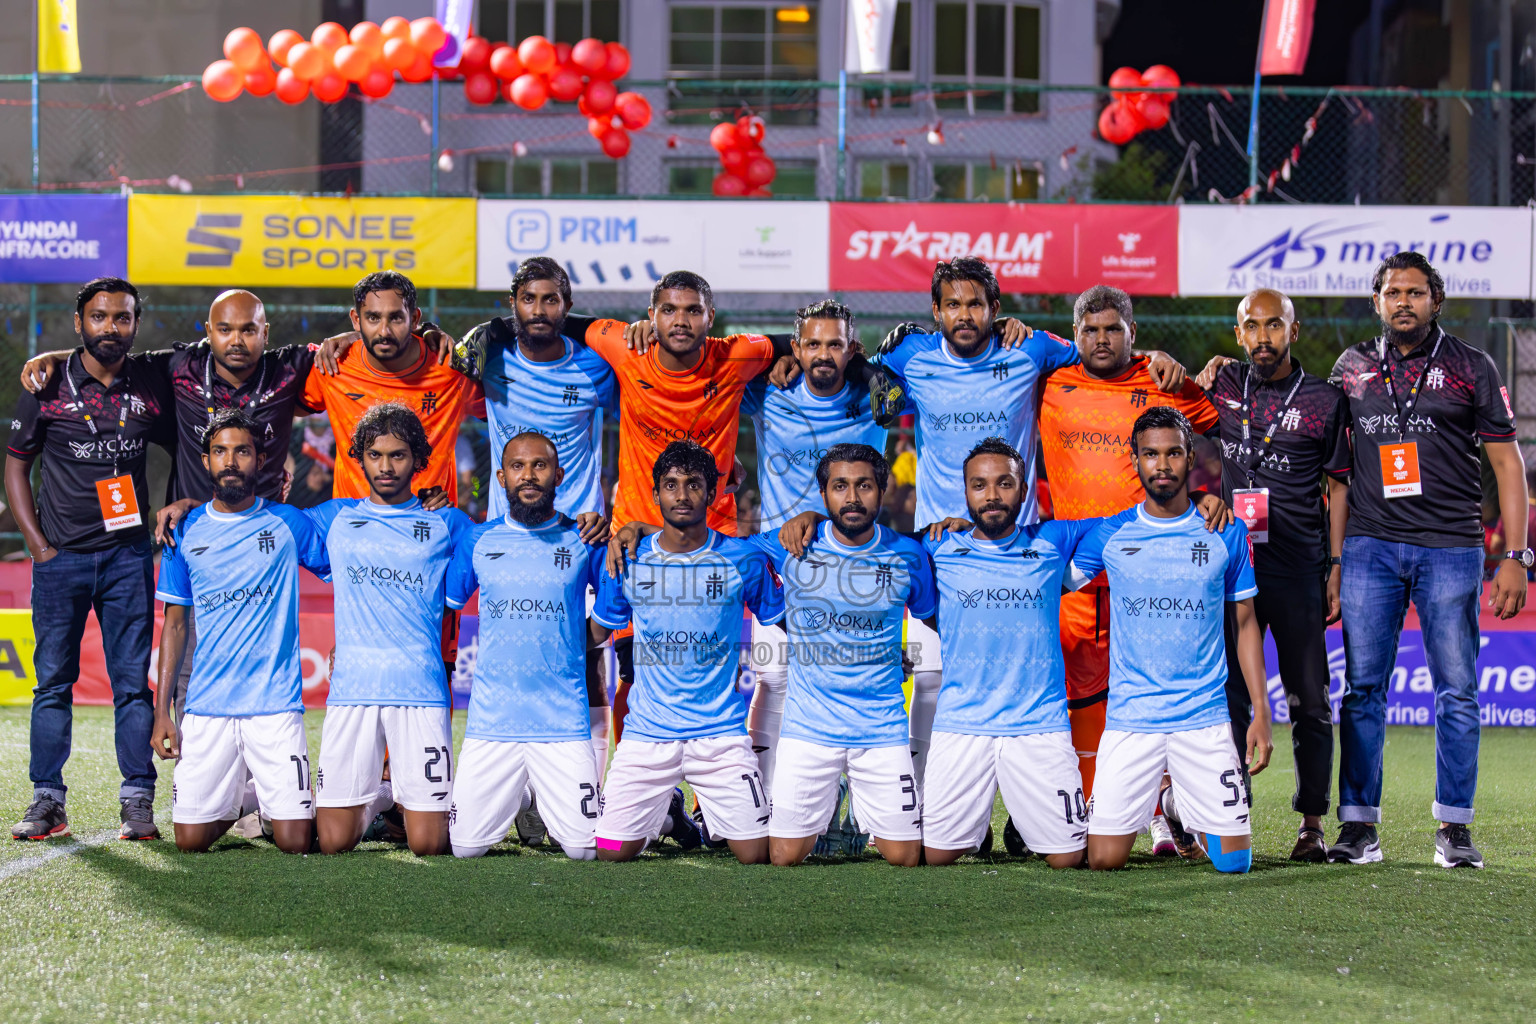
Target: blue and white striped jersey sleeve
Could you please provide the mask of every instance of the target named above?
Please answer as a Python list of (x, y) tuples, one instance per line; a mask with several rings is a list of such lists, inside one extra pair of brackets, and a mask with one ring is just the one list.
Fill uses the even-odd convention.
[(1048, 374), (1057, 369), (1081, 363), (1081, 356), (1075, 344), (1049, 332), (1036, 329), (1023, 345), (1024, 350), (1040, 368), (1042, 374)]
[(193, 600), (188, 566), (182, 553), (186, 543), (185, 532), (187, 522), (196, 514), (196, 510), (178, 524), (175, 534), (175, 546), (165, 548), (162, 555), (155, 596), (159, 600), (166, 604), (190, 606)]
[(610, 629), (620, 629), (629, 624), (632, 613), (630, 604), (623, 590), (623, 581), (614, 577), (604, 567), (601, 571), (591, 616), (594, 621)]
[(1079, 590), (1098, 576), (1105, 568), (1105, 548), (1118, 530), (1135, 515), (1137, 505), (1125, 511), (1098, 521), (1098, 525), (1079, 541), (1072, 557), (1068, 575), (1063, 584), (1072, 590)]
[(324, 533), (313, 519), (302, 511), (288, 505), (272, 503), (266, 507), (285, 523), (294, 540), (298, 563), (317, 577), (323, 580), (330, 579), (331, 571)]
[(1104, 520), (1098, 517), (1078, 520), (1052, 520), (1041, 524), (1041, 534), (1053, 544), (1066, 560), (1070, 562), (1083, 541), (1090, 536)]
[(783, 574), (785, 562), (789, 556), (786, 549), (779, 543), (777, 530), (770, 530), (742, 538), (740, 538), (763, 553), (769, 562), (778, 573)]
[(906, 603), (911, 616), (918, 619), (925, 619), (935, 614), (938, 606), (937, 592), (932, 563), (927, 549), (920, 543), (905, 538), (900, 546), (907, 561), (911, 587)]
[(445, 578), (445, 603), (454, 610), (462, 609), (480, 586), (474, 566), (474, 554), (480, 536), (488, 529), (494, 528), (496, 524), (494, 520), (480, 525), (466, 541), (456, 545)]
[(738, 560), (737, 567), (744, 579), (743, 597), (748, 608), (762, 625), (775, 625), (783, 620), (785, 613), (784, 593), (781, 582), (769, 564), (767, 557), (759, 551), (753, 551)]
[(1227, 601), (1243, 601), (1258, 594), (1253, 566), (1252, 549), (1246, 526), (1240, 521), (1234, 521), (1221, 533), (1228, 555), (1225, 573), (1225, 593)]

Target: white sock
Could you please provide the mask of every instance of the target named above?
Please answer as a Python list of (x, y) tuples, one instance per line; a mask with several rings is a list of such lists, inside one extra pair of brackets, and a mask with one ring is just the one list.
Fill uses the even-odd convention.
[(525, 787), (521, 795), (518, 814), (520, 814), (527, 810), (532, 805), (533, 799), (533, 793), (531, 788)]
[(756, 676), (753, 695), (747, 718), (747, 726), (751, 743), (758, 756), (760, 778), (768, 793), (772, 794), (772, 782), (776, 751), (782, 726), (787, 685), (787, 672), (780, 668), (759, 670)]
[(392, 791), (392, 784), (388, 781), (381, 781), (379, 788), (373, 800), (366, 806), (363, 820), (365, 829), (380, 814), (393, 808), (395, 802)]
[(931, 741), (931, 736), (938, 697), (942, 682), (942, 673), (933, 671), (914, 672), (911, 703), (909, 716), (910, 744), (917, 787), (921, 791), (924, 780), (927, 754)]
[(456, 858), (465, 859), (477, 858), (486, 854), (486, 853), (492, 846), (466, 846), (456, 843), (452, 843), (452, 850), (453, 854)]
[(597, 772), (597, 778), (600, 789), (604, 779), (609, 758), (612, 712), (611, 706), (603, 705), (591, 705), (589, 709), (591, 740)]
[(581, 861), (590, 861), (596, 859), (596, 850), (595, 846), (589, 847), (567, 847), (562, 844), (561, 849), (569, 859)]

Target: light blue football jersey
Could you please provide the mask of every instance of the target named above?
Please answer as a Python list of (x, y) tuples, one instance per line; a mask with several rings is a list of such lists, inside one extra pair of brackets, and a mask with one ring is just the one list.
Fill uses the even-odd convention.
[(583, 544), (572, 520), (558, 514), (543, 524), (531, 528), (504, 517), (477, 526), (455, 552), (446, 583), (447, 606), (460, 610), (478, 588), (480, 592), (478, 645), (465, 734), (466, 738), (514, 742), (547, 742), (589, 739), (590, 729), (585, 670), (588, 633), (586, 622), (586, 588), (596, 585), (606, 548)]
[(836, 395), (823, 398), (810, 391), (803, 375), (786, 391), (768, 384), (765, 377), (755, 378), (745, 390), (741, 411), (752, 418), (757, 449), (762, 530), (776, 529), (806, 510), (824, 514), (825, 507), (816, 478), (816, 468), (829, 447), (844, 443), (867, 444), (883, 454), (887, 444), (887, 430), (874, 424), (867, 395), (858, 393), (848, 384)]
[(629, 692), (623, 735), (653, 742), (666, 742), (745, 732), (746, 706), (734, 685), (742, 646), (744, 606), (764, 624), (779, 623), (784, 616), (783, 591), (763, 554), (743, 540), (711, 531), (707, 544), (695, 551), (678, 555), (659, 548), (657, 534), (645, 537), (620, 581), (603, 571), (591, 617), (614, 630), (634, 622), (634, 683)]
[(908, 725), (903, 688), (902, 639), (904, 608), (920, 620), (935, 613), (936, 597), (928, 554), (919, 543), (878, 525), (869, 541), (853, 548), (834, 539), (830, 522), (822, 522), (803, 558), (792, 558), (778, 542), (776, 530), (746, 539), (766, 553), (783, 578), (787, 611), (784, 622), (788, 640), (788, 689), (781, 735), (833, 747), (867, 748), (908, 743)]
[(307, 511), (323, 535), (331, 565), (334, 590), (335, 666), (326, 705), (449, 706), (450, 697), (441, 648), (447, 570), (456, 546), (474, 527), (472, 519), (455, 507), (426, 512), (416, 498), (398, 506), (382, 505), (366, 499), (334, 499)]
[(937, 542), (924, 540), (932, 558), (939, 597), (939, 628), (944, 669), (933, 729), (966, 735), (1011, 736), (1070, 730), (1059, 622), (1061, 592), (1076, 545), (1100, 523), (1099, 519), (1051, 521), (1017, 528), (1007, 537), (994, 541), (970, 532), (947, 534)]
[(302, 710), (302, 668), (300, 663), (298, 567), (302, 565), (324, 579), (329, 573), (323, 539), (308, 518), (298, 509), (259, 498), (243, 513), (220, 513), (207, 503), (191, 511), (177, 527), (175, 547), (167, 547), (162, 557), (155, 597), (166, 603), (190, 607), (194, 616), (197, 639), (185, 708), (188, 713), (213, 716), (250, 716)]
[(1075, 344), (1038, 329), (1019, 348), (1002, 349), (995, 336), (981, 354), (965, 360), (951, 352), (941, 333), (907, 335), (895, 349), (877, 360), (902, 380), (907, 396), (907, 411), (916, 413), (918, 457), (916, 523), (920, 528), (950, 517), (969, 519), (962, 477), (963, 460), (979, 440), (999, 435), (1023, 454), (1029, 477), (1019, 522), (1026, 525), (1037, 521), (1035, 474), (1040, 380), (1055, 369), (1081, 363)]
[(509, 509), (505, 491), (496, 481), (495, 470), (500, 468), (502, 449), (510, 438), (531, 429), (552, 439), (565, 475), (556, 493), (556, 510), (568, 516), (606, 511), (602, 482), (601, 443), (604, 415), (617, 411), (617, 387), (612, 369), (595, 351), (562, 337), (567, 354), (559, 360), (543, 364), (529, 360), (518, 346), (488, 342), (482, 381), (491, 453), (488, 520), (502, 518)]
[(1072, 559), (1073, 586), (1082, 586), (1107, 569), (1111, 600), (1109, 695), (1105, 727), (1114, 730), (1157, 733), (1194, 730), (1229, 721), (1225, 692), (1227, 672), (1223, 633), (1226, 602), (1248, 599), (1257, 593), (1247, 528), (1238, 520), (1216, 535), (1207, 531), (1198, 510), (1192, 504), (1185, 514), (1170, 520), (1153, 517), (1140, 504), (1105, 520), (1080, 543)]

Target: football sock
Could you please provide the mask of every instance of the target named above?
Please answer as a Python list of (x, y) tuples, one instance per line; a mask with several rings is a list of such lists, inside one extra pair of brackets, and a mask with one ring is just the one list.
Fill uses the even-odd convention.
[(747, 723), (750, 740), (758, 756), (759, 774), (765, 787), (771, 795), (774, 761), (782, 725), (787, 685), (787, 672), (776, 667), (757, 672)]
[(1221, 836), (1202, 832), (1202, 845), (1213, 864), (1220, 873), (1248, 873), (1252, 862), (1252, 849), (1248, 848), (1223, 853)]
[(591, 740), (597, 772), (597, 780), (600, 788), (604, 779), (609, 757), (609, 741), (612, 710), (606, 705), (591, 705), (589, 709)]
[(520, 814), (528, 810), (533, 801), (533, 794), (531, 788), (525, 787), (520, 798), (519, 808), (518, 813)]
[(492, 847), (488, 846), (466, 846), (456, 843), (452, 843), (452, 849), (453, 855), (457, 858), (464, 859), (477, 858), (482, 856)]
[(381, 781), (379, 788), (374, 798), (365, 808), (363, 821), (365, 830), (378, 815), (393, 808), (395, 802), (392, 791), (392, 784), (388, 781)]
[(910, 742), (916, 782), (920, 792), (924, 782), (926, 757), (930, 744), (934, 718), (939, 691), (942, 684), (942, 673), (930, 671), (914, 672), (910, 714)]

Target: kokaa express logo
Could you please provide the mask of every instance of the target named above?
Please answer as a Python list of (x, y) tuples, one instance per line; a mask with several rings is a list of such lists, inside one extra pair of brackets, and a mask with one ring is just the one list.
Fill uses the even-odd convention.
[(1204, 619), (1206, 610), (1203, 599), (1195, 599), (1165, 596), (1142, 598), (1122, 597), (1122, 607), (1129, 616), (1163, 619)]
[(234, 255), (241, 249), (242, 241), (238, 235), (218, 234), (216, 230), (239, 230), (242, 224), (243, 214), (216, 214), (198, 212), (193, 226), (187, 232), (186, 239), (189, 246), (196, 246), (215, 251), (188, 251), (185, 266), (190, 267), (231, 267)]
[(1068, 450), (1076, 450), (1088, 453), (1119, 453), (1128, 451), (1130, 447), (1129, 438), (1112, 432), (1097, 430), (1081, 430), (1079, 431), (1058, 431), (1058, 438), (1062, 448)]
[(885, 623), (884, 615), (868, 615), (850, 612), (835, 612), (827, 610), (801, 607), (793, 610), (793, 617), (799, 629), (805, 632), (839, 632), (866, 636), (883, 630)]
[(141, 438), (123, 438), (120, 446), (117, 437), (100, 438), (85, 442), (68, 441), (72, 456), (79, 460), (107, 461), (115, 457), (133, 457), (142, 453), (146, 442)]
[(987, 609), (1015, 609), (1041, 606), (1042, 598), (1042, 590), (1024, 587), (998, 587), (972, 591), (957, 591), (963, 608), (976, 608), (984, 602)]
[(422, 573), (403, 568), (366, 564), (345, 566), (350, 582), (357, 585), (367, 584), (378, 587), (389, 587), (416, 591), (420, 594), (424, 589), (424, 578)]
[(231, 605), (245, 606), (250, 605), (263, 605), (270, 602), (275, 592), (275, 584), (264, 585), (257, 585), (210, 593), (197, 594), (198, 612), (205, 613)]
[(1001, 411), (983, 410), (938, 414), (930, 413), (925, 416), (924, 424), (929, 430), (946, 431), (950, 429), (969, 431), (985, 430), (989, 432), (997, 432), (1006, 428), (1009, 422), (1007, 414)]

